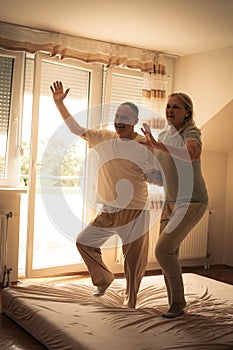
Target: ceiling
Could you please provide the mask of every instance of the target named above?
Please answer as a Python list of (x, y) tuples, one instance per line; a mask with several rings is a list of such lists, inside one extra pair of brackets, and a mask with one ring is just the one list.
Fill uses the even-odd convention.
[(119, 0), (115, 1), (111, 0), (42, 0), (38, 1), (28, 0), (0, 0), (0, 21), (11, 23), (83, 37), (91, 38), (109, 42), (118, 43), (171, 54), (181, 56), (233, 46), (233, 0)]

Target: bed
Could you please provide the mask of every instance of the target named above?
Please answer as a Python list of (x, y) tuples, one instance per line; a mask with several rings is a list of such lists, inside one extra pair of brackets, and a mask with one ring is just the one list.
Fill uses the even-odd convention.
[(138, 297), (136, 309), (127, 309), (122, 307), (124, 297), (125, 279), (115, 279), (103, 297), (97, 298), (92, 295), (94, 289), (90, 280), (80, 281), (33, 284), (25, 284), (4, 289), (2, 293), (2, 311), (31, 334), (49, 349), (54, 350), (169, 350), (177, 349), (202, 350), (208, 349), (215, 350), (233, 349), (233, 286), (201, 276), (189, 273), (183, 274), (187, 304), (184, 315), (174, 319), (167, 319), (160, 317), (167, 308), (167, 299), (163, 276), (145, 276), (142, 281)]

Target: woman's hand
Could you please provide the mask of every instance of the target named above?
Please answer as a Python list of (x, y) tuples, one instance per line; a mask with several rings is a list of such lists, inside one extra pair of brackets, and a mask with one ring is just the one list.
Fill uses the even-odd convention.
[(159, 146), (159, 142), (156, 141), (153, 136), (150, 129), (149, 125), (147, 123), (143, 123), (143, 128), (141, 128), (141, 129), (147, 140), (145, 140), (147, 141), (141, 144), (143, 144), (150, 147), (155, 148), (160, 148)]
[(55, 103), (63, 101), (66, 97), (70, 89), (67, 89), (65, 92), (64, 90), (62, 82), (58, 81), (57, 81), (53, 83), (53, 86), (50, 86), (50, 88), (53, 94), (53, 98), (55, 102)]

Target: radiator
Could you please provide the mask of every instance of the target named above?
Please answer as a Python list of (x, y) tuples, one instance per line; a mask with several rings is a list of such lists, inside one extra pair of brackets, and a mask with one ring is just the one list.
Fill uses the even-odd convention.
[(7, 266), (7, 245), (8, 225), (8, 221), (11, 216), (12, 218), (12, 212), (7, 213), (7, 212), (0, 210), (0, 253), (1, 273), (1, 284), (3, 288), (9, 286), (10, 284), (10, 273), (12, 269), (11, 268)]
[[(211, 211), (207, 210), (201, 219), (197, 224), (190, 232), (181, 244), (179, 254), (179, 260), (193, 259), (204, 258), (208, 259), (208, 251), (207, 253), (208, 245), (208, 237), (209, 217)], [(155, 250), (155, 246), (159, 236), (159, 221), (158, 219), (152, 228), (151, 227), (150, 233), (150, 237), (148, 257), (148, 262), (150, 263), (155, 262), (155, 256), (154, 252)], [(122, 252), (120, 244), (117, 249), (116, 259), (117, 263), (123, 263), (123, 259)]]

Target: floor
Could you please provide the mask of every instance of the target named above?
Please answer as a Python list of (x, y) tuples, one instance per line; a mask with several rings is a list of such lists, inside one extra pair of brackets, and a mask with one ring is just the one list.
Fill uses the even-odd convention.
[[(0, 313), (0, 350), (47, 350), (44, 346), (30, 335), (5, 315)], [(202, 267), (198, 268), (189, 267), (183, 268), (183, 272), (195, 273), (209, 277), (223, 282), (228, 283), (233, 285), (233, 267), (222, 265), (215, 265), (206, 270)], [(145, 273), (148, 275), (153, 275), (162, 273), (158, 270)], [(71, 277), (63, 277), (63, 280), (67, 279), (78, 278), (73, 276)], [(123, 276), (116, 276), (121, 278)]]

